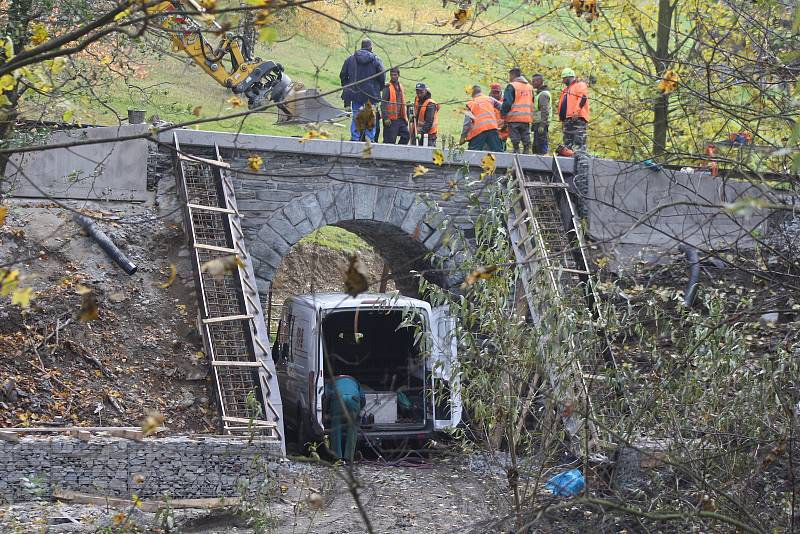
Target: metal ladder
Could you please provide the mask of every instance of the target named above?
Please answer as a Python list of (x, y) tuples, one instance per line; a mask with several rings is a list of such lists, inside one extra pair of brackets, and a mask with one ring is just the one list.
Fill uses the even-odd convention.
[[(600, 314), (599, 303), (586, 254), (586, 244), (576, 210), (556, 157), (553, 158), (553, 175), (549, 181), (533, 181), (526, 177), (517, 156), (513, 158), (514, 187), (509, 208), (508, 227), (510, 240), (517, 264), (520, 268), (522, 285), (533, 322), (539, 324), (546, 303), (540, 296), (537, 300), (537, 277), (542, 276), (546, 285), (565, 307), (583, 311), (590, 305), (593, 318)], [(587, 455), (594, 456), (601, 443), (595, 423), (595, 412), (586, 377), (597, 378), (584, 372), (582, 363), (590, 363), (584, 354), (577, 358), (577, 352), (580, 348), (571, 336), (568, 346), (570, 354), (563, 365), (556, 362), (545, 362), (548, 379), (556, 401), (560, 406), (562, 422), (570, 438), (573, 451), (577, 456)], [(585, 415), (582, 421), (575, 415)]]
[[(255, 436), (279, 442), (285, 454), (282, 405), (275, 369), (269, 350), (269, 339), (257, 288), (251, 259), (245, 247), (240, 217), (230, 176), (230, 166), (221, 159), (219, 149), (215, 145), (215, 160), (181, 153), (176, 133), (174, 139), (177, 161), (176, 178), (178, 193), (184, 204), (184, 227), (192, 255), (199, 309), (198, 327), (202, 334), (206, 353), (210, 358), (220, 410), (222, 434)], [(214, 268), (209, 270), (209, 262), (216, 261)]]

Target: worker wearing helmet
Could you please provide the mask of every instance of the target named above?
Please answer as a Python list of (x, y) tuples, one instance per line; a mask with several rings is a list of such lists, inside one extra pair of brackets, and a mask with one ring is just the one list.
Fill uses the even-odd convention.
[[(505, 122), (502, 117), (501, 110), (496, 107), (495, 113), (498, 123), (498, 131), (501, 147), (501, 151), (505, 152), (507, 148), (507, 141), (509, 137), (508, 125)], [(490, 87), (490, 96), (499, 102), (502, 108), (503, 99), (501, 83), (492, 83)]]
[(561, 93), (558, 106), (558, 115), (563, 127), (563, 145), (572, 149), (585, 149), (587, 145), (587, 129), (589, 121), (589, 114), (588, 87), (586, 83), (578, 79), (573, 69), (569, 68), (563, 68), (561, 75), (564, 86)]

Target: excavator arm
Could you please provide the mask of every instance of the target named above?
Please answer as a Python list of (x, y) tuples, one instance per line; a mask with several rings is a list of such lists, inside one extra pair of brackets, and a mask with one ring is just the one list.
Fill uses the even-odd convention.
[[(246, 97), (250, 109), (260, 108), (267, 101), (275, 102), (282, 111), (291, 115), (283, 102), (291, 91), (292, 81), (285, 73), (281, 64), (256, 58), (245, 57), (242, 51), (242, 38), (224, 30), (195, 0), (169, 0), (155, 4), (147, 9), (151, 15), (159, 15), (160, 25), (171, 37), (174, 52), (183, 51), (203, 70), (221, 85), (230, 89), (236, 94)], [(215, 47), (206, 39), (204, 32), (209, 30), (208, 26), (213, 26), (213, 30), (221, 35), (219, 42)], [(203, 25), (187, 14), (196, 12), (198, 19), (209, 24)]]

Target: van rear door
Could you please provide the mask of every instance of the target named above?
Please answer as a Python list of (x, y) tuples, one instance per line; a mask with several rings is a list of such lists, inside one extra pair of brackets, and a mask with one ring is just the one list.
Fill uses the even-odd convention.
[(433, 391), (432, 395), (434, 410), (434, 430), (442, 430), (450, 427), (454, 427), (461, 421), (461, 400), (458, 374), (457, 345), (455, 333), (455, 319), (451, 317), (446, 306), (431, 309), (431, 328), (432, 346), (430, 366)]

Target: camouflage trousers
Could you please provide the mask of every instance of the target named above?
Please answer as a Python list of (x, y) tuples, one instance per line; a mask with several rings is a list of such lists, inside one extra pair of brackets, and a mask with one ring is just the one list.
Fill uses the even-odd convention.
[(582, 119), (568, 119), (563, 122), (563, 145), (574, 150), (583, 149), (587, 149), (587, 131), (588, 123)]

